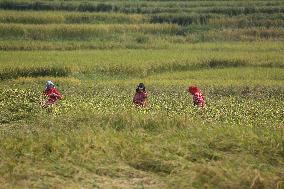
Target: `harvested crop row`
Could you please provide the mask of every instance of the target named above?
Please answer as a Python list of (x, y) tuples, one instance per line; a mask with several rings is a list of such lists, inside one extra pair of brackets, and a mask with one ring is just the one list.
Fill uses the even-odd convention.
[(12, 23), (35, 24), (52, 24), (50, 23), (57, 24), (69, 24), (76, 23), (80, 24), (87, 23), (93, 24), (102, 23), (106, 24), (109, 23), (121, 23), (134, 24), (143, 23), (147, 18), (146, 16), (135, 14), (110, 13), (88, 13), (84, 12), (80, 13), (76, 12), (54, 11), (51, 12), (47, 11), (20, 11), (20, 15), (18, 11), (0, 11), (0, 23)]
[(11, 24), (0, 24), (0, 34), (1, 38), (11, 39), (31, 39), (35, 40), (54, 39), (88, 39), (97, 37), (101, 36), (112, 35), (116, 34), (136, 32), (140, 33), (149, 34), (167, 34), (174, 35), (182, 31), (182, 28), (176, 25), (168, 24), (148, 24), (124, 25), (120, 24), (106, 25), (68, 25), (64, 24), (54, 25), (33, 25)]

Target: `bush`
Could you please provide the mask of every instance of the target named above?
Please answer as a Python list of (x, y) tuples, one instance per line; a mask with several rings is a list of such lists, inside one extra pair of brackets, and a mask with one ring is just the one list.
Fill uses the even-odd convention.
[(199, 24), (207, 24), (208, 21), (211, 16), (212, 15), (196, 15), (178, 14), (159, 14), (151, 16), (150, 22), (153, 23), (170, 23), (182, 25)]
[(71, 72), (71, 70), (69, 68), (65, 67), (37, 67), (31, 68), (33, 67), (28, 68), (24, 68), (16, 67), (14, 68), (5, 68), (0, 71), (0, 80), (22, 77), (31, 77), (50, 76), (68, 76)]

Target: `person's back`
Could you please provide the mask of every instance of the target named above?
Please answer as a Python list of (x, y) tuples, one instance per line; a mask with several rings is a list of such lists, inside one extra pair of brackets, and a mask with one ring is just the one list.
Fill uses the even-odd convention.
[(49, 89), (44, 91), (44, 93), (47, 97), (48, 96), (49, 101), (55, 102), (57, 100), (61, 98), (61, 95), (59, 91), (54, 87), (53, 87)]
[(141, 83), (137, 86), (136, 91), (136, 92), (133, 99), (133, 103), (138, 106), (144, 106), (142, 107), (146, 106), (146, 104), (148, 96), (146, 89), (143, 83)]
[(44, 91), (44, 95), (47, 96), (47, 100), (44, 105), (45, 108), (46, 106), (54, 104), (57, 100), (61, 99), (62, 97), (61, 93), (56, 89), (54, 84), (50, 81), (49, 80), (46, 84), (45, 90)]
[(199, 88), (194, 86), (190, 86), (188, 90), (188, 91), (192, 96), (193, 94), (193, 104), (196, 106), (200, 107), (204, 107), (205, 105), (205, 98), (202, 93), (200, 89)]

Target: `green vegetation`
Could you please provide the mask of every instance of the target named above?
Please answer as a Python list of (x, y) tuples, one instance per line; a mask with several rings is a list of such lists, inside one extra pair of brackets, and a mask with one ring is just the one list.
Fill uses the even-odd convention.
[[(168, 1), (159, 0), (155, 1), (109, 0), (105, 1), (21, 0), (6, 1), (0, 0), (0, 170), (0, 188), (143, 188), (244, 189), (280, 189), (284, 188), (284, 43), (284, 2), (279, 0), (231, 1)], [(52, 80), (63, 95), (63, 99), (49, 109), (42, 109), (41, 104), (45, 100), (42, 94), (46, 80)], [(132, 105), (136, 84), (144, 82), (149, 93), (149, 105), (145, 108), (138, 108)], [(201, 88), (206, 98), (206, 108), (200, 109), (192, 106), (192, 98), (187, 91), (188, 85), (196, 85)]]
[(173, 71), (197, 70), (209, 68), (242, 67), (262, 67), (283, 68), (284, 46), (282, 43), (260, 42), (254, 43), (223, 43), (221, 47), (219, 44), (207, 43), (181, 46), (177, 45), (171, 49), (144, 50), (126, 49), (89, 51), (91, 50), (79, 51), (68, 51), (64, 52), (52, 51), (18, 52), (20, 51), (10, 52), (2, 52), (0, 59), (3, 68), (0, 74), (0, 78), (4, 80), (11, 78), (15, 78), (25, 76), (44, 76), (48, 75), (59, 76), (73, 76), (77, 74), (91, 74), (96, 75), (97, 73), (110, 76), (129, 77), (137, 76), (142, 78), (146, 76), (158, 73)]
[(34, 24), (80, 24), (84, 23), (93, 24), (97, 24), (102, 23), (100, 24), (115, 23), (134, 24), (146, 22), (147, 17), (143, 15), (137, 14), (132, 14), (110, 13), (86, 13), (55, 11), (50, 12), (48, 11), (21, 11), (19, 15), (19, 11), (0, 11), (1, 23), (11, 23)]
[[(166, 48), (176, 43), (182, 44), (186, 43), (230, 41), (283, 41), (283, 29), (284, 23), (283, 10), (284, 2), (276, 0), (269, 1), (252, 1), (248, 2), (242, 1), (96, 1), (98, 2), (90, 1), (85, 2), (79, 1), (46, 1), (18, 0), (10, 1), (0, 0), (0, 49), (5, 50), (66, 50), (89, 49), (138, 48), (148, 49), (151, 48)], [(18, 45), (14, 40), (20, 40)]]

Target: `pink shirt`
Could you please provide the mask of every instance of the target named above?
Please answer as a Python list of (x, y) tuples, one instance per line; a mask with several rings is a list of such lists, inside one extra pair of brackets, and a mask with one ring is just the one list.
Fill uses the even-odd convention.
[(133, 101), (135, 105), (141, 106), (145, 106), (147, 97), (148, 97), (148, 95), (146, 91), (142, 92), (136, 92), (136, 94), (134, 96)]
[(205, 97), (203, 96), (201, 92), (198, 92), (194, 93), (193, 97), (193, 101), (194, 105), (196, 105), (200, 107), (204, 107), (205, 103)]

